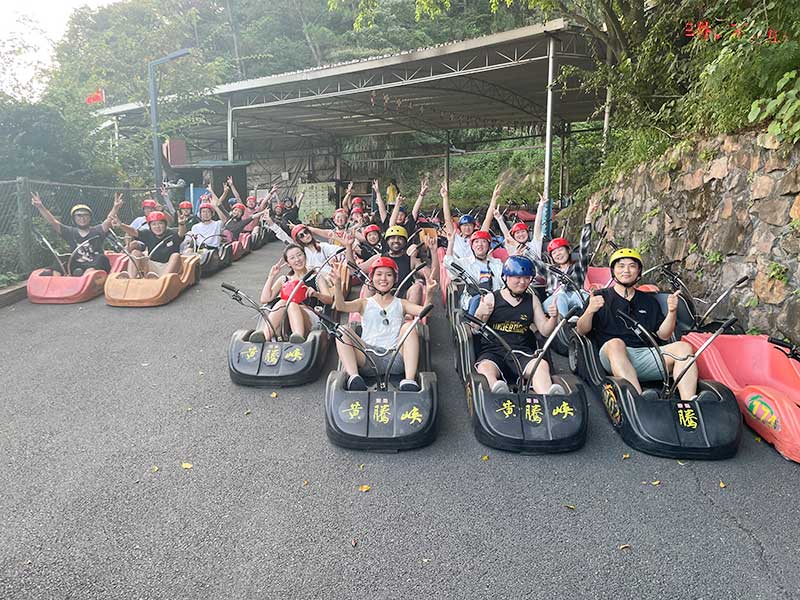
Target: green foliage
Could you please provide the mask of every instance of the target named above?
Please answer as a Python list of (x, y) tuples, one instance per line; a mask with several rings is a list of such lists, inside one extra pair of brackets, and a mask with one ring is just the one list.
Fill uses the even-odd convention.
[(788, 267), (776, 262), (771, 262), (768, 267), (768, 271), (767, 271), (769, 279), (780, 281), (784, 283), (788, 283)]
[(706, 253), (706, 258), (707, 262), (713, 265), (718, 265), (722, 263), (725, 257), (720, 252), (715, 250), (716, 251), (710, 251)]
[(776, 96), (772, 98), (764, 98), (754, 101), (748, 117), (749, 122), (760, 122), (770, 118), (768, 132), (774, 135), (781, 141), (785, 140), (791, 143), (796, 143), (800, 138), (800, 91), (800, 80), (797, 76), (797, 69), (785, 73), (778, 82), (776, 86)]
[(749, 300), (744, 303), (744, 306), (750, 308), (755, 308), (758, 306), (759, 302), (758, 297), (754, 295)]
[(17, 273), (9, 272), (0, 272), (0, 288), (8, 287), (23, 280), (24, 278), (23, 276)]
[(642, 221), (643, 225), (657, 216), (661, 213), (661, 206), (657, 206), (652, 209), (643, 215)]
[(800, 218), (794, 218), (788, 225), (791, 231), (797, 235), (800, 235)]
[(760, 329), (756, 327), (753, 327), (746, 330), (746, 334), (749, 335), (760, 335), (763, 333)]
[(694, 243), (691, 243), (688, 249), (688, 254), (692, 254), (697, 253), (698, 249), (699, 249), (698, 244), (693, 242)]

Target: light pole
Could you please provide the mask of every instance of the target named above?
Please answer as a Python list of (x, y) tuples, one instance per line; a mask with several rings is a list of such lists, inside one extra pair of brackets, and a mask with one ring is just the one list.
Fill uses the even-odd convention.
[(149, 62), (148, 69), (150, 111), (152, 136), (154, 176), (154, 182), (156, 191), (160, 188), (162, 181), (161, 150), (159, 141), (157, 121), (157, 98), (155, 74), (157, 66), (170, 61), (190, 54), (190, 49), (186, 48), (176, 51), (158, 59)]

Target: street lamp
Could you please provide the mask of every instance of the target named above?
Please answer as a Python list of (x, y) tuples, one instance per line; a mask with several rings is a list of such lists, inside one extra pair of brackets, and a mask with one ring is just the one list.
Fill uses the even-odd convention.
[(149, 95), (153, 151), (154, 181), (156, 191), (160, 188), (162, 181), (161, 150), (158, 133), (157, 118), (157, 98), (155, 74), (156, 68), (159, 65), (190, 54), (190, 49), (184, 48), (152, 61), (148, 64)]

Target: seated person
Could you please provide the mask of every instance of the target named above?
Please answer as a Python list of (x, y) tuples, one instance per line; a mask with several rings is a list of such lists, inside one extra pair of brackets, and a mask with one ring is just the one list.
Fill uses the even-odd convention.
[(141, 201), (141, 207), (144, 214), (141, 216), (137, 217), (131, 222), (130, 226), (137, 230), (147, 228), (147, 220), (146, 222), (147, 215), (156, 210), (160, 210), (158, 203), (154, 199), (146, 198)]
[(369, 224), (360, 231), (355, 233), (356, 239), (356, 243), (354, 246), (354, 254), (362, 261), (371, 258), (372, 256), (384, 254), (386, 251), (382, 238), (381, 229), (377, 224)]
[(200, 204), (198, 212), (200, 221), (191, 227), (191, 231), (187, 234), (187, 238), (194, 238), (197, 249), (207, 248), (214, 249), (218, 249), (223, 240), (221, 231), (222, 225), (222, 221), (218, 220), (213, 220), (214, 212), (214, 206), (209, 202), (204, 202)]
[[(544, 336), (550, 335), (557, 324), (558, 316), (555, 306), (551, 306), (549, 313), (545, 314), (537, 297), (529, 293), (528, 289), (533, 277), (534, 267), (529, 258), (511, 255), (503, 266), (504, 289), (482, 296), (475, 315), (499, 333), (519, 358), (525, 379), (530, 379), (532, 390), (538, 394), (562, 394), (566, 392), (561, 385), (552, 382), (548, 363), (542, 359), (535, 373), (531, 374), (535, 361), (536, 340), (532, 326)], [(477, 372), (485, 376), (493, 394), (509, 392), (505, 377), (516, 380), (518, 375), (513, 359), (498, 341), (491, 336), (482, 340), (475, 367)]]
[[(362, 314), (362, 334), (360, 338), (351, 332), (356, 339), (360, 340), (377, 365), (379, 371), (376, 375), (380, 377), (384, 374), (392, 354), (396, 344), (410, 326), (412, 322), (404, 323), (404, 315), (409, 314), (415, 316), (421, 312), (423, 307), (397, 297), (391, 291), (398, 282), (398, 271), (396, 263), (388, 257), (380, 257), (370, 266), (369, 277), (377, 293), (371, 297), (345, 301), (340, 274), (335, 270), (329, 274), (334, 292), (334, 306), (338, 311)], [(399, 385), (400, 391), (419, 391), (420, 387), (416, 380), (419, 355), (419, 340), (415, 328), (406, 339), (392, 367), (391, 373), (395, 375), (405, 374)], [(345, 387), (349, 390), (367, 390), (367, 385), (358, 371), (369, 364), (360, 348), (354, 346), (349, 334), (344, 334), (344, 341), (337, 339), (336, 343), (338, 355), (349, 377)], [(428, 297), (432, 297), (437, 285), (430, 274), (426, 280)]]
[(291, 231), (291, 236), (287, 235), (281, 228), (268, 217), (264, 216), (264, 221), (275, 234), (276, 238), (287, 244), (295, 244), (299, 246), (303, 249), (306, 256), (308, 269), (321, 268), (323, 273), (328, 273), (331, 269), (331, 263), (325, 264), (327, 260), (342, 250), (341, 247), (325, 242), (321, 242), (316, 240), (311, 232), (309, 227), (304, 224), (299, 224), (294, 226)]
[(185, 215), (185, 225), (186, 229), (190, 229), (196, 224), (200, 222), (200, 219), (194, 214), (193, 209), (193, 205), (191, 201), (183, 201), (179, 203), (178, 213)]
[(264, 212), (266, 212), (266, 208), (257, 212), (251, 213), (250, 217), (244, 217), (247, 207), (243, 204), (237, 202), (232, 206), (229, 217), (221, 208), (221, 199), (215, 199), (212, 204), (220, 219), (224, 223), (223, 227), (222, 234), (227, 242), (232, 242), (239, 239), (240, 235), (244, 232), (247, 225), (261, 217)]
[[(659, 339), (665, 342), (671, 338), (677, 322), (678, 291), (667, 298), (668, 313), (665, 317), (656, 298), (635, 289), (643, 268), (641, 256), (638, 251), (628, 248), (620, 248), (611, 255), (610, 264), (613, 281), (613, 287), (595, 291), (589, 300), (588, 306), (576, 324), (577, 333), (590, 335), (599, 351), (600, 361), (606, 372), (629, 381), (643, 397), (659, 398), (658, 391), (649, 389), (643, 395), (640, 381), (662, 381), (662, 364), (656, 349), (641, 339), (636, 334), (619, 315), (618, 311), (632, 316)], [(692, 346), (685, 342), (673, 342), (662, 346), (662, 350), (687, 360), (678, 360), (665, 354), (667, 368), (673, 376), (681, 373), (689, 361), (689, 357), (693, 352)], [(681, 400), (692, 400), (696, 394), (698, 377), (697, 366), (693, 365), (677, 386)]]
[(332, 217), (333, 229), (326, 229), (308, 226), (309, 231), (316, 237), (326, 240), (330, 243), (341, 247), (344, 245), (343, 238), (349, 233), (348, 226), (349, 215), (346, 208), (337, 208), (334, 212)]
[[(445, 223), (445, 230), (448, 237), (455, 231), (452, 244), (453, 248), (452, 255), (458, 258), (467, 258), (472, 256), (471, 239), (473, 233), (478, 229), (475, 217), (470, 214), (464, 214), (458, 219), (457, 231), (454, 227), (451, 214), (448, 189), (446, 183), (443, 183), (440, 190)], [(493, 216), (494, 207), (501, 190), (501, 184), (497, 183), (490, 204), (490, 210), (487, 210), (486, 216), (480, 228), (488, 233)]]
[(167, 225), (167, 215), (160, 211), (149, 212), (147, 219), (148, 229), (136, 230), (132, 226), (122, 223), (116, 223), (130, 236), (134, 239), (132, 252), (133, 260), (128, 260), (128, 269), (127, 274), (120, 274), (130, 277), (143, 276), (147, 278), (155, 278), (171, 273), (179, 273), (182, 268), (180, 249), (181, 241), (185, 235), (185, 215), (178, 214), (178, 230), (169, 229)]
[[(268, 339), (273, 341), (279, 336), (285, 337), (283, 332), (279, 330), (286, 315), (291, 333), (288, 339), (293, 343), (302, 343), (313, 327), (317, 324), (319, 319), (313, 309), (314, 304), (333, 304), (333, 298), (324, 279), (315, 277), (304, 283), (300, 281), (309, 273), (305, 254), (300, 246), (292, 244), (285, 248), (282, 259), (271, 268), (261, 293), (260, 300), (261, 305), (271, 302), (280, 295), (280, 299), (271, 308), (267, 323), (263, 323), (263, 330), (251, 334), (250, 342), (263, 342)], [(288, 265), (291, 274), (280, 276), (281, 269)]]
[(417, 229), (417, 221), (424, 198), (428, 191), (428, 182), (427, 178), (423, 178), (418, 196), (409, 214), (407, 208), (404, 204), (406, 199), (398, 193), (395, 197), (395, 203), (392, 212), (384, 224), (385, 228), (391, 227), (397, 225), (401, 226), (405, 228), (410, 238), (413, 238)]
[(297, 198), (297, 201), (290, 197), (285, 198), (283, 203), (284, 205), (284, 211), (286, 224), (300, 222), (299, 212), (304, 196), (304, 192), (301, 192)]
[[(382, 256), (391, 258), (398, 268), (398, 284), (402, 284), (404, 288), (394, 291), (397, 296), (405, 299), (414, 304), (421, 304), (423, 299), (423, 286), (422, 281), (430, 275), (434, 280), (438, 280), (438, 254), (435, 249), (435, 239), (433, 243), (433, 248), (431, 254), (431, 267), (426, 266), (418, 273), (419, 277), (415, 280), (410, 279), (404, 283), (407, 277), (421, 262), (414, 251), (410, 254), (407, 242), (408, 234), (402, 226), (393, 226), (386, 231), (385, 239), (388, 250)], [(364, 269), (369, 269), (380, 258), (376, 256), (367, 260), (362, 265)]]
[[(454, 253), (454, 239), (457, 235), (452, 229), (448, 234), (448, 245), (444, 260), (444, 264), (455, 278), (460, 275), (451, 267), (455, 262), (466, 270), (478, 284), (480, 288), (489, 291), (497, 291), (503, 287), (502, 273), (503, 269), (503, 263), (489, 254), (491, 239), (489, 232), (481, 230), (474, 232), (470, 240), (473, 255), (463, 258), (455, 258)], [(465, 286), (460, 301), (460, 307), (473, 316), (482, 296), (469, 286)]]
[(112, 208), (105, 220), (99, 225), (91, 226), (92, 212), (91, 208), (85, 204), (78, 204), (72, 207), (70, 214), (75, 226), (64, 225), (44, 206), (38, 193), (32, 193), (32, 204), (55, 231), (59, 235), (68, 243), (71, 253), (80, 246), (80, 250), (75, 253), (71, 266), (65, 265), (75, 277), (81, 275), (89, 268), (106, 271), (110, 271), (110, 264), (108, 258), (103, 251), (103, 243), (123, 202), (121, 193), (116, 194)]

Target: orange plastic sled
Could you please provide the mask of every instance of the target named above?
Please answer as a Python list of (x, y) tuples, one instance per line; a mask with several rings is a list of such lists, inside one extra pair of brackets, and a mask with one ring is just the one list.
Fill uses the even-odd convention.
[[(88, 269), (81, 276), (66, 276), (48, 269), (37, 269), (31, 273), (27, 281), (27, 292), (29, 300), (34, 303), (47, 304), (69, 304), (85, 302), (100, 295), (103, 291), (105, 282), (108, 275), (104, 270)], [(122, 271), (127, 266), (127, 258), (124, 254), (106, 252), (112, 273)], [(43, 275), (47, 271), (52, 271), (51, 275)]]
[[(697, 363), (701, 379), (718, 380), (733, 391), (748, 426), (786, 458), (795, 462), (800, 462), (800, 363), (792, 360), (777, 350), (768, 340), (767, 336), (737, 335), (721, 335), (699, 357)], [(711, 334), (690, 333), (682, 336), (682, 341), (688, 341), (696, 350)]]
[(109, 275), (105, 283), (105, 293), (106, 303), (112, 306), (131, 307), (140, 307), (157, 306), (169, 303), (181, 294), (183, 290), (193, 285), (199, 281), (200, 257), (196, 256), (182, 256), (182, 269), (180, 273), (172, 273), (162, 276), (157, 279), (133, 279), (125, 277), (120, 277), (119, 273)]

